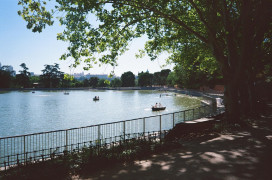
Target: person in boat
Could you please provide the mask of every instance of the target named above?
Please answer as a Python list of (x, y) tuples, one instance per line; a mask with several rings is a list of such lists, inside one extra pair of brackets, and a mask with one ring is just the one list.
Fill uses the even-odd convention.
[(161, 107), (161, 103), (159, 103), (159, 107)]
[(154, 107), (157, 108), (158, 103), (156, 103)]
[(96, 98), (99, 99), (99, 96)]

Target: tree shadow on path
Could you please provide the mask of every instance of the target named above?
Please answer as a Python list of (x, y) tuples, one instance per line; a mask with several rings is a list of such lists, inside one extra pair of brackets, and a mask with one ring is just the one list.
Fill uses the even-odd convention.
[(74, 177), (74, 179), (192, 179), (196, 180), (217, 179), (229, 179), (234, 180), (249, 179), (272, 180), (272, 172), (271, 168), (272, 162), (272, 116), (265, 116), (256, 120), (252, 120), (252, 126), (236, 132), (200, 137), (191, 141), (186, 141), (182, 142), (182, 147), (163, 153), (154, 155), (147, 159), (135, 161), (131, 164), (125, 165), (116, 165), (110, 169), (103, 170), (87, 177)]

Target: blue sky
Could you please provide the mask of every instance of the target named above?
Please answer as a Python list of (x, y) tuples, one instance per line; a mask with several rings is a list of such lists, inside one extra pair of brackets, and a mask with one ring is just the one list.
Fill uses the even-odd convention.
[[(41, 74), (41, 70), (43, 69), (45, 64), (52, 64), (56, 63), (60, 64), (61, 71), (68, 73), (74, 73), (83, 72), (83, 66), (80, 66), (75, 69), (69, 69), (69, 65), (72, 63), (72, 59), (64, 61), (59, 60), (60, 56), (66, 51), (67, 43), (56, 40), (56, 34), (62, 32), (63, 29), (57, 21), (52, 27), (48, 27), (41, 33), (34, 33), (26, 28), (26, 22), (16, 13), (20, 8), (17, 4), (18, 0), (0, 0), (0, 63), (3, 65), (12, 65), (17, 72), (20, 70), (20, 64), (24, 62), (29, 67), (29, 71), (37, 74)], [(118, 64), (119, 64), (115, 69), (115, 74), (120, 76), (123, 72), (130, 71), (137, 75), (138, 72), (149, 70), (149, 72), (153, 73), (161, 70), (161, 66), (165, 64), (166, 54), (161, 56), (158, 60), (153, 61), (147, 56), (141, 59), (136, 59), (134, 54), (144, 47), (145, 38), (140, 38), (131, 42), (129, 48), (130, 50), (123, 55), (119, 57)], [(109, 74), (114, 69), (109, 65), (104, 65), (101, 67), (94, 67), (88, 71), (84, 71), (85, 74), (89, 73), (94, 74)], [(164, 68), (171, 68), (174, 66), (169, 65)]]

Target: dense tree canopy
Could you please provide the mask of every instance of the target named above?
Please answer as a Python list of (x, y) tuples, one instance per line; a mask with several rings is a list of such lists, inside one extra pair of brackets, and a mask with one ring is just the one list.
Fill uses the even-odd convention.
[(113, 87), (121, 87), (122, 85), (122, 81), (118, 78), (113, 78), (115, 79), (111, 80), (110, 86)]
[(103, 79), (99, 79), (98, 82), (97, 86), (100, 87), (108, 87), (109, 85), (106, 80), (107, 79), (101, 78)]
[(45, 69), (42, 70), (43, 75), (40, 75), (40, 80), (44, 87), (49, 88), (53, 88), (60, 87), (61, 85), (61, 83), (64, 77), (64, 73), (60, 71), (59, 65), (55, 63), (54, 65), (45, 65)]
[(30, 87), (30, 71), (29, 73), (28, 68), (25, 63), (23, 63), (19, 66), (21, 66), (23, 70), (18, 71), (21, 73), (16, 75), (16, 80), (17, 84), (21, 87)]
[(99, 79), (98, 77), (92, 77), (89, 79), (89, 83), (91, 87), (97, 87)]
[[(19, 4), (24, 8), (18, 13), (28, 22), (27, 27), (35, 32), (41, 32), (45, 25), (53, 25), (53, 14), (64, 14), (59, 19), (60, 23), (65, 26), (65, 30), (58, 35), (58, 39), (69, 42), (68, 52), (63, 55), (60, 59), (74, 58), (76, 65), (84, 61), (89, 69), (93, 63), (99, 62), (115, 65), (117, 57), (126, 51), (129, 41), (146, 34), (150, 40), (145, 43), (145, 52), (154, 60), (161, 52), (166, 51), (170, 54), (169, 60), (175, 61), (179, 59), (185, 61), (190, 60), (182, 56), (184, 51), (190, 49), (198, 49), (214, 57), (224, 79), (225, 89), (226, 110), (230, 120), (234, 121), (239, 119), (241, 112), (244, 116), (255, 110), (256, 97), (254, 97), (256, 77), (258, 73), (262, 73), (268, 63), (271, 68), (271, 44), (272, 0), (209, 0), (205, 1), (197, 0), (150, 0), (146, 1), (138, 0), (56, 0), (56, 5), (52, 12), (45, 9), (44, 1), (36, 0), (29, 1), (19, 0)], [(212, 64), (211, 58), (202, 58), (199, 65)], [(95, 15), (99, 22), (97, 23), (91, 14)]]
[(135, 76), (131, 71), (127, 71), (129, 72), (126, 72), (121, 75), (122, 87), (134, 87), (135, 85)]
[(144, 86), (152, 86), (153, 82), (153, 74), (151, 74), (148, 72), (142, 72), (138, 74), (138, 85), (143, 87)]
[(167, 85), (173, 87), (176, 85), (178, 85), (178, 76), (176, 72), (174, 71), (172, 72), (170, 72), (167, 78)]
[(13, 77), (12, 75), (14, 72), (15, 71), (10, 71), (9, 66), (2, 66), (0, 69), (0, 88), (9, 88), (11, 85)]

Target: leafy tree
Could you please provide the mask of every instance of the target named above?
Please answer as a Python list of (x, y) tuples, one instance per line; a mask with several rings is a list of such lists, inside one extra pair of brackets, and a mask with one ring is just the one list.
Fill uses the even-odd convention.
[(24, 69), (19, 71), (21, 73), (16, 75), (16, 80), (17, 84), (21, 87), (30, 87), (30, 72), (28, 71), (29, 67), (28, 69), (25, 63), (22, 63), (20, 66)]
[(74, 76), (68, 74), (64, 74), (62, 81), (62, 87), (67, 87), (65, 88), (69, 87), (72, 87), (73, 86)]
[(168, 74), (172, 71), (168, 69), (163, 69), (165, 70), (161, 70), (160, 72), (155, 72), (154, 74), (153, 81), (154, 85), (158, 85), (162, 86), (167, 84), (167, 80)]
[(61, 85), (61, 83), (64, 77), (64, 73), (60, 71), (59, 64), (55, 63), (54, 65), (45, 65), (45, 69), (42, 70), (43, 75), (40, 75), (40, 80), (44, 87), (49, 88), (53, 88), (60, 87)]
[(162, 85), (161, 77), (161, 73), (159, 72), (155, 72), (153, 76), (153, 84), (156, 85)]
[(89, 82), (90, 86), (95, 88), (96, 87), (97, 87), (99, 82), (99, 78), (97, 77), (91, 77), (89, 80)]
[(167, 84), (168, 86), (172, 86), (172, 87), (176, 85), (178, 85), (178, 77), (175, 71), (171, 72), (170, 72), (167, 78)]
[(142, 72), (138, 74), (138, 86), (142, 86), (140, 87), (147, 86), (152, 86), (153, 76), (153, 75), (148, 72)]
[(169, 74), (171, 71), (170, 69), (163, 69), (165, 70), (161, 70), (160, 74), (161, 78), (161, 82), (162, 84), (160, 85), (166, 85), (167, 83), (167, 78)]
[(126, 72), (121, 75), (122, 87), (134, 87), (135, 85), (135, 76), (131, 71), (127, 71), (129, 72)]
[(14, 74), (14, 71), (10, 71), (9, 68), (9, 66), (2, 66), (0, 69), (0, 88), (10, 88), (12, 85), (13, 78), (12, 74)]
[(98, 83), (98, 87), (108, 87), (109, 85), (106, 79), (102, 78), (103, 79), (99, 79)]
[(85, 78), (83, 81), (83, 86), (85, 87), (89, 87), (90, 85), (90, 84), (89, 80)]
[(122, 82), (119, 78), (115, 78), (110, 82), (110, 86), (113, 87), (121, 87), (122, 86)]
[(30, 76), (29, 80), (30, 78), (30, 83), (31, 85), (35, 83), (39, 83), (40, 81), (40, 77), (38, 76)]
[[(197, 46), (201, 46), (212, 54), (219, 65), (220, 71), (224, 78), (226, 111), (230, 121), (236, 122), (243, 115), (247, 115), (248, 112), (255, 112), (254, 106), (256, 101), (254, 84), (255, 84), (257, 73), (264, 69), (266, 62), (265, 57), (271, 56), (271, 51), (265, 46), (271, 37), (272, 15), (272, 2), (268, 0), (209, 0), (205, 1), (197, 0), (182, 0), (178, 1), (150, 0), (146, 1), (138, 0), (114, 0), (110, 1), (106, 0), (90, 0), (86, 1), (78, 0), (57, 0), (57, 5), (53, 11), (46, 10), (45, 5), (41, 5), (40, 0), (24, 1), (26, 0), (19, 0), (19, 5), (22, 5), (23, 10), (18, 12), (27, 22), (27, 27), (35, 32), (41, 32), (45, 25), (53, 25), (53, 15), (55, 11), (64, 12), (65, 16), (60, 18), (60, 24), (67, 26), (63, 33), (58, 34), (58, 39), (71, 42), (67, 53), (62, 55), (61, 59), (74, 58), (76, 66), (83, 60), (87, 66), (86, 68), (91, 67), (93, 62), (101, 61), (99, 62), (115, 65), (117, 57), (125, 52), (130, 40), (146, 34), (150, 40), (146, 42), (145, 51), (153, 60), (163, 51), (168, 51), (171, 55), (169, 60), (174, 60), (179, 57), (182, 51), (185, 47), (190, 48)], [(100, 20), (99, 25), (92, 25), (89, 16), (92, 12)], [(97, 52), (102, 54), (99, 59), (95, 59)]]
[(77, 81), (79, 80), (74, 79), (74, 87), (83, 87), (84, 85), (82, 81)]

